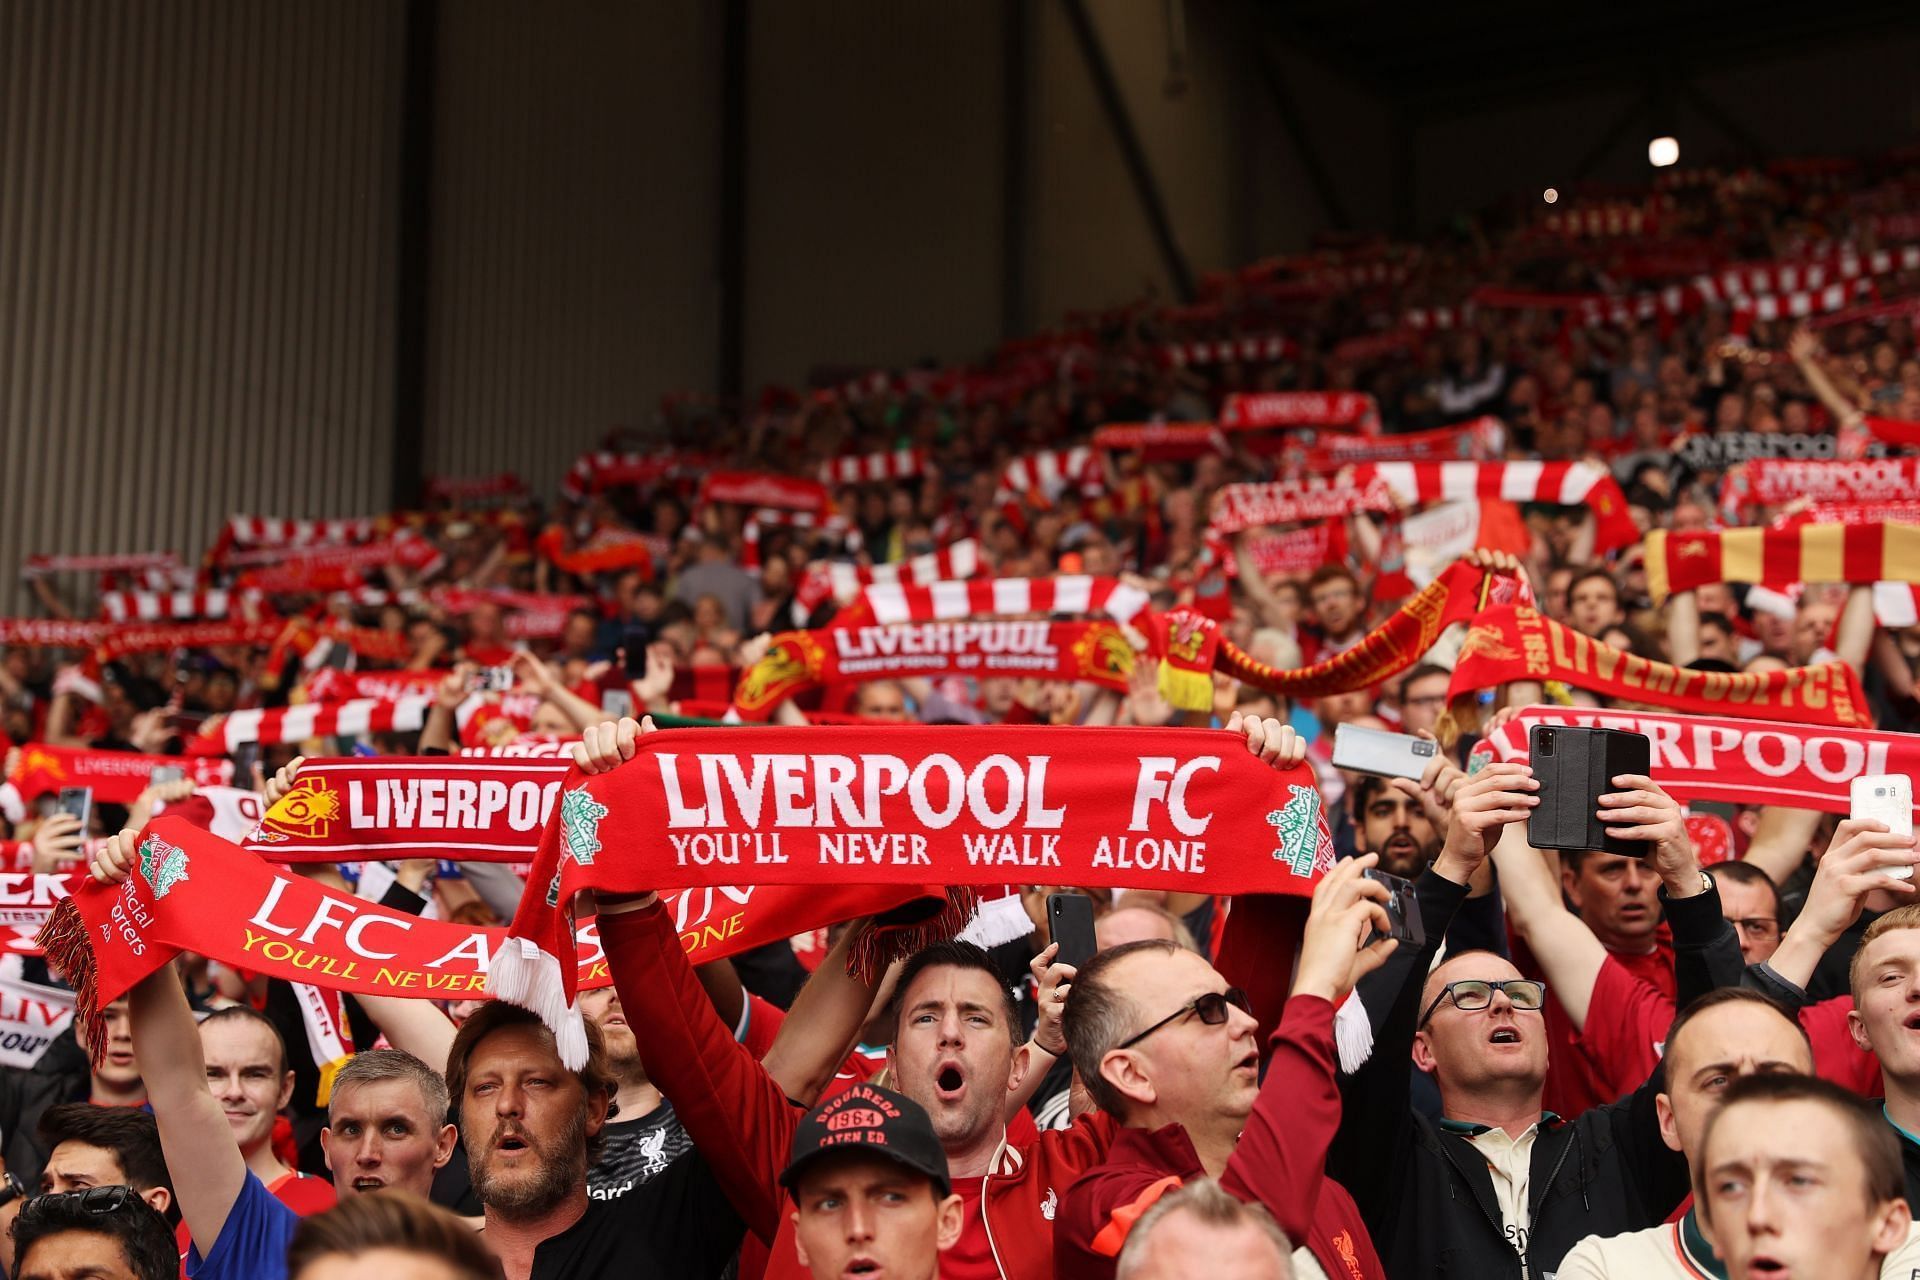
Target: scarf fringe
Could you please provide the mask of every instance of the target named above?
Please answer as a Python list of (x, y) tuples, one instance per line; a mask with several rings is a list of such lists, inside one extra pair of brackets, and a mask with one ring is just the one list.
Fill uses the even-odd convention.
[(1339, 1068), (1342, 1074), (1350, 1075), (1358, 1071), (1370, 1058), (1374, 1048), (1374, 1039), (1368, 1011), (1357, 993), (1350, 993), (1335, 1012), (1334, 1033)]
[(957, 936), (961, 940), (973, 943), (987, 950), (1031, 935), (1035, 930), (1019, 893), (982, 901), (966, 926)]
[(849, 948), (848, 973), (869, 985), (877, 985), (890, 965), (935, 942), (958, 937), (975, 913), (979, 900), (976, 890), (963, 886), (952, 886), (948, 888), (946, 906), (936, 914), (912, 923), (888, 924), (883, 917)]
[(578, 1004), (568, 1004), (559, 960), (526, 938), (508, 937), (491, 959), (488, 967), (487, 990), (495, 997), (535, 1013), (554, 1035), (557, 1050), (565, 1067), (576, 1072), (585, 1067), (588, 1056), (588, 1045)]
[(97, 973), (85, 922), (72, 898), (64, 898), (56, 904), (36, 935), (35, 944), (42, 949), (50, 970), (71, 986), (76, 994), (76, 1029), (88, 1051), (92, 1065), (98, 1067), (103, 1060), (105, 1043), (98, 1003)]

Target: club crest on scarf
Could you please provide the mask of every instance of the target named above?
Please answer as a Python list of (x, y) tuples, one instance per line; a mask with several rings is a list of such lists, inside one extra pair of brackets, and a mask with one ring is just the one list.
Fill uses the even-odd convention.
[(300, 778), (282, 798), (269, 808), (250, 839), (259, 842), (281, 841), (289, 838), (324, 839), (330, 834), (331, 824), (342, 815), (339, 794), (317, 778)]
[(151, 887), (155, 901), (165, 898), (176, 884), (187, 880), (188, 857), (184, 849), (150, 835), (138, 848), (141, 873)]
[(1293, 784), (1288, 787), (1292, 798), (1281, 808), (1270, 812), (1264, 820), (1273, 826), (1280, 843), (1271, 853), (1274, 859), (1287, 863), (1295, 875), (1306, 877), (1313, 874), (1318, 851), (1318, 820), (1321, 802), (1318, 793), (1313, 787)]
[(593, 799), (583, 786), (563, 793), (561, 799), (561, 816), (565, 856), (582, 866), (590, 866), (603, 847), (597, 835), (599, 823), (609, 815), (609, 808)]

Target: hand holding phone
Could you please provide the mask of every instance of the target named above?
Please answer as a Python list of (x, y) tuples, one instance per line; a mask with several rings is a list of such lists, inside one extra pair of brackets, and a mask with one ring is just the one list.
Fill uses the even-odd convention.
[(1390, 931), (1384, 934), (1376, 929), (1368, 940), (1367, 946), (1387, 937), (1398, 940), (1403, 946), (1417, 949), (1424, 946), (1427, 936), (1412, 881), (1374, 868), (1361, 872), (1365, 877), (1388, 888), (1389, 898), (1385, 906), (1390, 923)]
[(1439, 750), (1434, 740), (1407, 734), (1395, 733), (1342, 723), (1336, 727), (1332, 761), (1336, 768), (1390, 778), (1396, 777), (1420, 781)]
[(1621, 775), (1651, 776), (1650, 741), (1646, 735), (1619, 730), (1536, 724), (1529, 731), (1529, 763), (1539, 784), (1537, 804), (1528, 819), (1528, 840), (1535, 848), (1580, 851), (1602, 851), (1635, 858), (1645, 858), (1653, 852), (1645, 843), (1621, 839), (1598, 817), (1599, 797), (1617, 791), (1612, 779)]
[[(1911, 779), (1905, 775), (1864, 775), (1853, 778), (1850, 784), (1850, 818), (1882, 822), (1893, 834), (1911, 838), (1913, 832), (1912, 808), (1913, 804)], [(1885, 869), (1887, 874), (1904, 879), (1912, 879), (1914, 869), (1910, 864)]]
[(175, 765), (161, 765), (153, 768), (150, 772), (148, 783), (148, 787), (156, 787), (169, 783), (183, 780), (185, 775), (183, 767)]
[(89, 834), (91, 814), (93, 805), (93, 790), (89, 787), (66, 787), (59, 791), (56, 811), (67, 813), (76, 819), (83, 837)]

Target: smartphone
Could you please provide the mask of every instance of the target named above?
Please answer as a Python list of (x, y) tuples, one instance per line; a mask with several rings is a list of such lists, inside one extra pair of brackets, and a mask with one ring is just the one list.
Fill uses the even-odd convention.
[(653, 642), (653, 627), (644, 625), (627, 628), (623, 633), (622, 643), (625, 673), (629, 681), (642, 679), (646, 672), (647, 650)]
[[(1862, 775), (1852, 779), (1850, 785), (1850, 818), (1875, 820), (1885, 824), (1892, 833), (1909, 837), (1913, 834), (1912, 811), (1913, 800), (1911, 779), (1905, 775)], [(1888, 874), (1901, 878), (1912, 878), (1913, 866), (1886, 868)]]
[(475, 688), (481, 691), (506, 693), (512, 690), (515, 679), (513, 669), (509, 666), (495, 666), (482, 669), (475, 676)]
[(1377, 869), (1370, 869), (1361, 873), (1367, 878), (1386, 887), (1390, 895), (1386, 908), (1390, 922), (1390, 933), (1382, 934), (1377, 929), (1369, 939), (1367, 945), (1389, 936), (1400, 941), (1403, 948), (1422, 948), (1427, 940), (1423, 921), (1412, 881)]
[(249, 788), (253, 786), (253, 769), (260, 759), (260, 746), (258, 742), (241, 743), (232, 753), (235, 784)]
[(56, 811), (70, 814), (78, 820), (80, 832), (84, 835), (89, 829), (93, 800), (93, 790), (89, 787), (66, 787), (59, 790)]
[(1069, 964), (1077, 968), (1085, 965), (1096, 953), (1098, 948), (1095, 932), (1092, 900), (1083, 894), (1054, 893), (1047, 897), (1047, 915), (1052, 940), (1059, 948), (1053, 962)]
[(601, 690), (600, 704), (602, 713), (616, 719), (633, 716), (633, 705), (631, 693), (627, 689), (611, 688)]
[(1609, 834), (1607, 826), (1597, 816), (1599, 796), (1617, 790), (1611, 779), (1622, 774), (1650, 775), (1650, 741), (1646, 735), (1619, 730), (1556, 725), (1534, 725), (1529, 732), (1529, 761), (1539, 785), (1538, 803), (1528, 819), (1528, 839), (1536, 848), (1606, 852), (1641, 859), (1651, 852), (1644, 842), (1628, 841)]
[(1437, 743), (1411, 735), (1367, 728), (1342, 723), (1336, 729), (1331, 763), (1337, 768), (1384, 777), (1398, 777), (1419, 781), (1437, 753)]
[(148, 786), (156, 786), (179, 781), (184, 779), (184, 770), (181, 766), (171, 765), (161, 765), (153, 768), (150, 773), (148, 781)]

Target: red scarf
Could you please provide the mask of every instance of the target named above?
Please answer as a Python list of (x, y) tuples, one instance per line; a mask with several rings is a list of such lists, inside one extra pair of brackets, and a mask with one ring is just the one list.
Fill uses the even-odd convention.
[(257, 596), (218, 590), (161, 592), (128, 590), (102, 593), (100, 599), (102, 617), (114, 623), (227, 617), (233, 605), (242, 601), (257, 602)]
[(631, 894), (669, 885), (870, 883), (996, 886), (1014, 880), (1059, 884), (1306, 895), (1333, 855), (1310, 770), (1275, 771), (1260, 762), (1237, 736), (1213, 730), (1027, 727), (1014, 738), (999, 727), (913, 728), (861, 726), (823, 735), (795, 729), (745, 728), (726, 734), (668, 729), (642, 738), (636, 759), (607, 774), (570, 779), (545, 834), (507, 944), (496, 958), (489, 981), (495, 993), (542, 1014), (570, 1063), (584, 1058), (584, 1037), (572, 1008), (578, 978), (559, 961), (571, 951), (571, 903), (582, 889)]
[(175, 649), (232, 646), (257, 647), (272, 644), (286, 625), (276, 619), (261, 620), (227, 619), (229, 620), (161, 625), (109, 626), (99, 638), (95, 655), (98, 661), (105, 663), (133, 653)]
[(1605, 552), (1631, 545), (1641, 539), (1618, 484), (1605, 468), (1582, 462), (1517, 462), (1495, 463), (1459, 462), (1381, 462), (1358, 467), (1353, 481), (1362, 487), (1378, 480), (1402, 498), (1422, 504), (1472, 498), (1589, 507), (1596, 522), (1595, 550)]
[(1377, 405), (1371, 396), (1356, 392), (1296, 392), (1236, 393), (1227, 397), (1220, 416), (1220, 425), (1230, 430), (1253, 430), (1290, 426), (1354, 427), (1372, 432), (1378, 425)]
[[(1286, 532), (1245, 537), (1241, 545), (1262, 576), (1309, 574), (1324, 564), (1345, 562), (1348, 557), (1349, 541), (1344, 521), (1329, 520)], [(1210, 535), (1207, 548), (1227, 577), (1238, 577), (1238, 559), (1223, 539)]]
[(459, 757), (356, 757), (308, 761), (291, 790), (269, 808), (243, 846), (277, 862), (332, 862), (405, 857), (448, 857), (463, 861), (530, 862), (571, 763), (569, 759), (494, 759)]
[(0, 644), (15, 646), (82, 648), (96, 646), (114, 627), (103, 622), (30, 618), (0, 619)]
[(1108, 452), (1135, 452), (1148, 462), (1192, 460), (1213, 454), (1225, 454), (1230, 451), (1225, 437), (1215, 424), (1207, 422), (1192, 423), (1159, 423), (1113, 424), (1098, 428), (1093, 437), (1093, 448)]
[(224, 785), (232, 782), (232, 761), (195, 757), (179, 757), (52, 746), (39, 743), (22, 744), (15, 769), (8, 779), (26, 799), (67, 787), (90, 787), (97, 802), (124, 805), (132, 804), (147, 786), (154, 767), (179, 766), (189, 779), (201, 785)]
[(367, 699), (391, 700), (433, 695), (443, 680), (453, 673), (451, 669), (430, 669), (421, 671), (383, 670), (345, 672), (335, 668), (324, 667), (310, 673), (302, 682), (308, 702), (331, 703)]
[(1209, 526), (1210, 532), (1221, 536), (1259, 525), (1275, 525), (1343, 517), (1358, 511), (1391, 511), (1396, 508), (1390, 491), (1385, 484), (1356, 476), (1352, 483), (1337, 483), (1318, 478), (1302, 481), (1232, 484), (1216, 491)]
[(1038, 678), (1044, 680), (1088, 681), (1111, 689), (1124, 689), (1135, 655), (1123, 634), (1112, 623), (984, 622), (934, 622), (899, 626), (861, 625), (776, 634), (763, 658), (743, 673), (734, 693), (734, 707), (742, 718), (764, 721), (782, 701), (819, 684), (955, 674)]
[(1920, 423), (1902, 419), (1892, 419), (1870, 415), (1863, 415), (1863, 422), (1869, 433), (1878, 441), (1908, 449), (1920, 449)]
[(977, 541), (968, 537), (954, 542), (939, 551), (918, 556), (902, 562), (868, 566), (836, 561), (811, 561), (795, 592), (798, 605), (808, 613), (829, 598), (849, 603), (868, 586), (930, 585), (936, 582), (960, 581), (974, 578), (983, 568)]
[(1920, 775), (1920, 736), (1843, 727), (1814, 728), (1769, 722), (1702, 716), (1535, 706), (1527, 708), (1489, 735), (1474, 751), (1500, 761), (1527, 760), (1529, 729), (1535, 724), (1615, 728), (1649, 736), (1653, 772), (1663, 789), (1682, 801), (1712, 801), (1748, 805), (1779, 805), (1838, 813), (1850, 812), (1850, 780), (1857, 775), (1887, 773)]
[(1739, 709), (1760, 719), (1827, 725), (1870, 727), (1871, 721), (1858, 676), (1848, 664), (1836, 663), (1761, 673), (1698, 672), (1650, 660), (1605, 645), (1548, 618), (1529, 606), (1488, 609), (1477, 616), (1458, 657), (1447, 696), (1459, 715), (1479, 692), (1513, 682), (1554, 680), (1617, 699), (1707, 714)]
[(1793, 512), (1776, 516), (1770, 527), (1777, 529), (1797, 528), (1809, 524), (1871, 525), (1882, 524), (1920, 525), (1920, 502), (1912, 501), (1857, 504), (1816, 503)]
[(1307, 474), (1330, 472), (1349, 464), (1396, 461), (1483, 461), (1498, 458), (1505, 444), (1505, 426), (1499, 418), (1484, 415), (1465, 423), (1419, 432), (1377, 436), (1330, 435), (1296, 458), (1288, 454), (1289, 468)]
[(1910, 500), (1920, 488), (1920, 458), (1840, 460), (1753, 459), (1728, 476), (1726, 500), (1738, 510), (1751, 505), (1778, 505), (1804, 497), (1814, 502), (1867, 503)]
[(1648, 590), (1656, 606), (1673, 593), (1716, 582), (1754, 583), (1777, 588), (1808, 582), (1872, 583), (1880, 580), (1920, 582), (1920, 527), (1908, 525), (1855, 524), (1806, 524), (1791, 528), (1741, 528), (1722, 531), (1648, 532), (1644, 543)]
[(21, 577), (31, 578), (53, 573), (82, 572), (113, 573), (176, 569), (181, 565), (178, 555), (172, 552), (59, 555), (30, 555), (21, 570)]
[(816, 515), (825, 514), (832, 504), (824, 486), (816, 480), (762, 472), (711, 471), (706, 473), (701, 486), (700, 498), (702, 503), (727, 503), (758, 507), (762, 506), (801, 511)]
[[(75, 988), (81, 1022), (97, 1030), (100, 1009), (186, 949), (267, 976), (354, 993), (450, 999), (483, 997), (490, 958), (512, 943), (504, 929), (471, 927), (406, 915), (276, 870), (255, 856), (178, 818), (161, 816), (140, 833), (138, 869), (123, 885), (103, 885), (83, 877), (53, 910), (38, 937), (51, 967)], [(813, 928), (927, 899), (933, 911), (946, 906), (940, 889), (899, 881), (886, 887), (819, 884), (784, 890), (711, 885), (669, 899), (690, 958), (695, 964), (735, 954)], [(563, 936), (569, 964), (568, 990), (611, 983), (590, 920)]]

